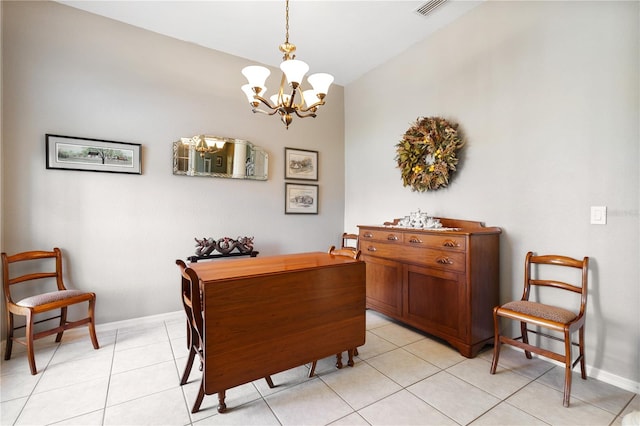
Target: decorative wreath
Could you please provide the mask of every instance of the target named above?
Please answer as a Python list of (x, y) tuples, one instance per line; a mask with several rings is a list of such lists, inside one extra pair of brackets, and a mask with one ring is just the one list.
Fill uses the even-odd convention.
[(457, 151), (464, 145), (461, 135), (457, 132), (458, 125), (440, 117), (425, 117), (419, 119), (405, 133), (401, 141), (396, 145), (397, 151), (396, 161), (398, 166), (401, 170), (403, 185), (411, 187), (412, 191), (424, 192), (426, 190), (435, 190), (447, 186), (458, 163)]

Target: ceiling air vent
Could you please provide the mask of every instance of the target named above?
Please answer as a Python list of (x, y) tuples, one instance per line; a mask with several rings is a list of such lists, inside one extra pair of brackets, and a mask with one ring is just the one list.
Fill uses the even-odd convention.
[(432, 12), (438, 7), (447, 2), (447, 0), (431, 0), (423, 4), (417, 9), (414, 12), (422, 16), (426, 16)]

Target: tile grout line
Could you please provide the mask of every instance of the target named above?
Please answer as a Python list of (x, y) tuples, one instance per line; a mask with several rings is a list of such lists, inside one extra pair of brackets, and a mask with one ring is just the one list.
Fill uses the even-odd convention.
[[(180, 383), (181, 375), (177, 360), (176, 353), (172, 344), (171, 343), (171, 338), (170, 334), (168, 330), (167, 320), (163, 320), (163, 324), (166, 332), (173, 360), (174, 365), (177, 373), (178, 383)], [(186, 411), (189, 421), (189, 425), (193, 426), (193, 420), (191, 411), (189, 407), (189, 402), (185, 391), (183, 385), (180, 385), (179, 388), (181, 392), (185, 406)]]
[[(49, 365), (55, 354), (60, 346), (60, 342), (56, 342), (56, 347), (54, 351), (46, 365), (40, 372), (40, 374), (33, 388), (29, 393), (15, 420), (13, 423), (14, 426), (18, 421), (18, 420), (23, 413), (25, 409), (36, 389), (38, 385), (42, 379), (44, 372)], [(35, 357), (35, 347), (34, 349), (34, 359)]]
[(109, 370), (109, 376), (107, 382), (107, 387), (105, 395), (103, 412), (102, 414), (101, 425), (104, 425), (106, 414), (108, 399), (109, 395), (112, 376), (113, 369), (115, 358), (115, 350), (118, 338), (118, 334), (119, 330), (117, 328), (115, 331), (114, 342), (112, 350), (111, 359), (111, 364)]

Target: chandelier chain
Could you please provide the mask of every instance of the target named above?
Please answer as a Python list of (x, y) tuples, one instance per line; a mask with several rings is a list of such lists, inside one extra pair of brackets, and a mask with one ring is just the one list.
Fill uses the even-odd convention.
[(285, 43), (289, 44), (289, 2), (290, 1), (286, 0), (286, 24), (285, 29), (286, 27)]

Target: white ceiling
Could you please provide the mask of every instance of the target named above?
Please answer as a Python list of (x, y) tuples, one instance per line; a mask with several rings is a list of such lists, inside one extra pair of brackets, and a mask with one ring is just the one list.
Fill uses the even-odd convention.
[[(448, 0), (425, 17), (414, 11), (429, 1), (367, 1), (291, 0), (289, 6), (289, 41), (297, 46), (297, 58), (309, 63), (310, 72), (327, 72), (334, 75), (336, 84), (346, 85), (409, 47), (479, 4), (485, 0)], [(277, 47), (285, 40), (285, 4), (284, 0), (232, 1), (170, 1), (138, 0), (134, 1), (60, 0), (57, 2), (162, 34), (265, 64), (277, 67), (283, 58)]]

